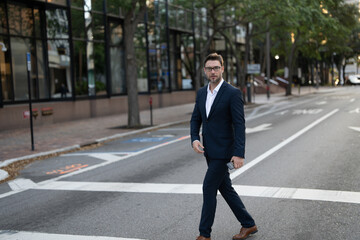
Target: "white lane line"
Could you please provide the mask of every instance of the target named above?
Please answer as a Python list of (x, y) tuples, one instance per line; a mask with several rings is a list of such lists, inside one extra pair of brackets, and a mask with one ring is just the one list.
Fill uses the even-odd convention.
[(97, 236), (93, 236), (75, 235), (53, 234), (49, 233), (31, 232), (23, 231), (1, 230), (0, 231), (0, 240), (17, 240), (21, 239), (32, 240), (42, 240), (40, 239), (47, 240), (144, 240), (146, 239), (124, 238), (113, 237)]
[[(50, 190), (81, 191), (110, 192), (144, 193), (171, 194), (202, 194), (202, 184), (174, 184), (152, 183), (126, 183), (108, 182), (104, 183), (100, 182), (84, 182), (62, 181), (58, 181), (45, 184), (40, 184), (33, 189)], [(269, 187), (263, 186), (234, 185), (235, 188), (239, 195), (253, 197), (261, 197), (287, 199), (322, 201), (360, 204), (360, 192), (341, 191), (314, 189), (294, 188)]]
[(349, 128), (353, 130), (358, 131), (360, 132), (360, 127), (355, 127), (349, 126)]
[(315, 121), (306, 127), (302, 129), (296, 133), (269, 150), (259, 156), (245, 165), (241, 168), (231, 173), (230, 178), (234, 179), (246, 171), (262, 161), (268, 157), (294, 140), (299, 137), (306, 132), (320, 123), (339, 111), (339, 109), (336, 109)]
[(61, 157), (65, 157), (78, 156), (88, 156), (92, 154), (104, 154), (121, 155), (127, 155), (135, 153), (137, 151), (132, 151), (128, 152), (86, 152), (74, 153), (62, 154)]

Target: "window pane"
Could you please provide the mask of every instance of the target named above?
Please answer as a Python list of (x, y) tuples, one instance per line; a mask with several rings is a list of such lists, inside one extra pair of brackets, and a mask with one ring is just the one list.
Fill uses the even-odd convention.
[(46, 78), (45, 72), (44, 57), (44, 51), (42, 43), (42, 41), (38, 40), (37, 42), (36, 40), (37, 60), (37, 66), (39, 93), (39, 98), (42, 99), (48, 99), (49, 97), (49, 86), (48, 81)]
[(149, 87), (148, 86), (147, 72), (146, 55), (146, 48), (135, 48), (135, 52), (137, 61), (137, 65), (138, 69), (137, 68), (138, 76), (138, 91), (141, 92), (147, 92)]
[(118, 23), (110, 23), (110, 37), (111, 45), (116, 45), (121, 44), (123, 37), (123, 33), (122, 26)]
[[(3, 99), (5, 102), (13, 99), (13, 94), (11, 80), (10, 55), (10, 51), (8, 50), (5, 52), (4, 53), (1, 49), (0, 54), (0, 84), (2, 84), (2, 95)], [(9, 45), (9, 44), (8, 40), (3, 38), (0, 35), (0, 42), (4, 43), (5, 47), (8, 49)]]
[(124, 52), (122, 42), (123, 37), (123, 33), (122, 24), (115, 22), (110, 22), (110, 45), (111, 43), (110, 52), (110, 56), (111, 80), (112, 94), (121, 94), (126, 93), (126, 88), (124, 59)]
[(25, 36), (33, 36), (34, 28), (33, 26), (32, 9), (23, 7), (20, 5), (8, 4), (8, 10), (9, 22), (10, 34)]
[(73, 37), (84, 38), (85, 38), (85, 28), (84, 13), (85, 12), (73, 9), (71, 10), (72, 20), (72, 29)]
[(125, 74), (124, 70), (125, 68), (123, 58), (124, 60), (124, 52), (122, 48), (120, 47), (111, 47), (110, 50), (110, 58), (111, 70), (112, 94), (115, 94), (126, 93), (126, 87)]
[(75, 82), (75, 88), (76, 86), (75, 92), (77, 96), (88, 95), (88, 86), (87, 69), (87, 65), (86, 46), (86, 42), (82, 41), (74, 41), (74, 60)]
[(53, 10), (46, 10), (47, 33), (48, 38), (67, 38), (69, 37), (68, 32), (68, 20), (67, 18), (66, 11), (61, 9), (55, 9)]
[[(15, 100), (28, 100), (28, 91), (27, 74), (26, 53), (32, 49), (31, 43), (29, 39), (20, 38), (12, 37), (11, 40), (12, 63), (13, 75), (13, 80), (15, 96)], [(32, 89), (34, 89), (34, 83), (36, 79), (33, 73), (33, 69), (32, 68), (31, 79), (32, 85)], [(31, 55), (31, 62), (35, 61), (32, 53)], [(34, 96), (32, 92), (32, 97)]]
[(93, 17), (92, 22), (93, 20), (93, 35), (94, 39), (99, 40), (104, 40), (104, 22), (103, 15), (101, 14), (93, 14), (92, 17)]
[(105, 45), (102, 43), (94, 43), (94, 51), (93, 55), (95, 67), (95, 85), (96, 95), (106, 95), (106, 81), (105, 60)]
[(71, 0), (71, 6), (79, 7), (83, 9), (84, 5), (84, 1), (82, 0)]
[(2, 33), (6, 34), (7, 32), (7, 25), (6, 16), (5, 7), (5, 3), (0, 3), (0, 33)]
[(92, 4), (92, 10), (97, 11), (98, 11), (102, 12), (103, 10), (103, 6), (104, 2), (103, 4), (104, 1), (95, 0), (91, 0)]
[(69, 42), (66, 40), (53, 40), (48, 42), (48, 50), (49, 66), (49, 70), (51, 89), (51, 98), (64, 98), (72, 96), (71, 81), (70, 76), (70, 55)]
[(121, 9), (121, 5), (122, 5), (124, 1), (122, 0), (113, 0), (111, 1), (107, 1), (107, 12), (108, 10), (109, 14), (112, 14), (116, 16), (123, 17)]
[(40, 13), (39, 9), (34, 9), (34, 13), (35, 27), (35, 36), (39, 38), (41, 37), (41, 28)]

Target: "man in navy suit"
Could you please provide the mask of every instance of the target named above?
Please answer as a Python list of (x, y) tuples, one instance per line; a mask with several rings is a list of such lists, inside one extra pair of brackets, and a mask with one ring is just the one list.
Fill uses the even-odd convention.
[[(234, 236), (232, 240), (237, 240), (244, 239), (257, 232), (257, 227), (253, 219), (246, 209), (239, 196), (234, 189), (230, 178), (227, 163), (231, 161), (236, 169), (244, 166), (245, 144), (245, 123), (243, 102), (241, 91), (227, 83), (223, 80), (222, 76), (224, 69), (223, 58), (219, 55), (214, 53), (207, 56), (204, 62), (204, 71), (209, 82), (209, 84), (198, 91), (194, 108), (191, 119), (191, 138), (192, 146), (195, 152), (202, 154), (206, 157), (208, 168), (203, 183), (203, 204), (199, 229), (200, 235), (196, 240), (211, 240), (210, 235), (215, 215), (217, 190), (219, 190), (241, 225), (240, 233)], [(200, 128), (202, 124), (202, 135), (203, 145), (200, 141)]]

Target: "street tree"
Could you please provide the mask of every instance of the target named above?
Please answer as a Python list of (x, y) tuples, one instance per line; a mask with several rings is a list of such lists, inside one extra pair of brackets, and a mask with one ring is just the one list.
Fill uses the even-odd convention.
[(114, 5), (120, 7), (124, 16), (124, 38), (125, 60), (127, 86), (128, 102), (128, 127), (137, 127), (141, 125), (140, 119), (139, 102), (138, 100), (137, 67), (134, 38), (139, 23), (144, 20), (146, 9), (146, 0), (108, 0), (109, 4)]

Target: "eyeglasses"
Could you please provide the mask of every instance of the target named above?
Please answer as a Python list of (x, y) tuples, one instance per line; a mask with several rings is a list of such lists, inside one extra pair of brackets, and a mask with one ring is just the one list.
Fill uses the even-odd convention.
[(205, 67), (205, 71), (207, 72), (211, 72), (213, 69), (216, 73), (217, 72), (222, 68), (220, 66), (217, 66), (213, 67)]

